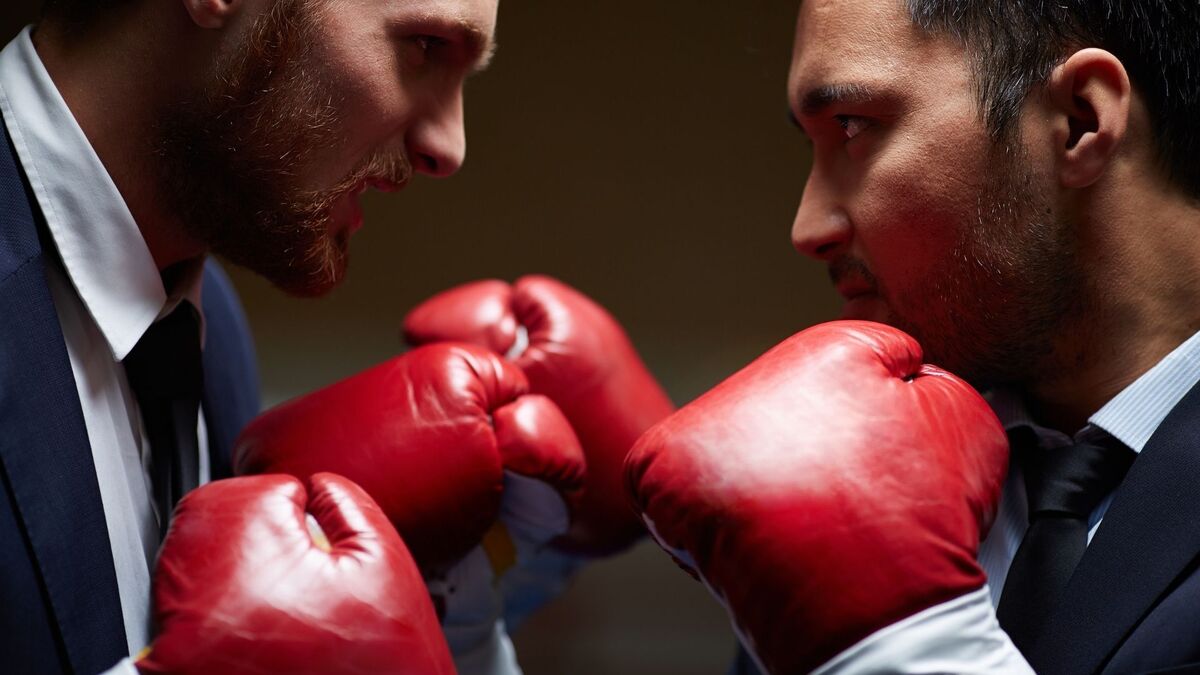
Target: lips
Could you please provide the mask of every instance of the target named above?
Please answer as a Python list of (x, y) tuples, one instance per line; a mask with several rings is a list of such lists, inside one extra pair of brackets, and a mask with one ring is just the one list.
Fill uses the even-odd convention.
[(857, 319), (881, 321), (886, 315), (885, 308), (878, 294), (878, 289), (866, 275), (858, 273), (854, 266), (843, 265), (837, 268), (831, 267), (830, 273), (835, 283), (836, 290), (845, 300), (841, 314), (841, 319)]
[(364, 218), (359, 199), (369, 188), (388, 193), (397, 192), (405, 187), (406, 181), (398, 183), (380, 176), (374, 176), (363, 179), (341, 195), (331, 208), (330, 216), (333, 222), (353, 233), (362, 227)]
[(835, 287), (838, 293), (847, 301), (851, 301), (863, 296), (872, 295), (872, 296), (877, 294), (876, 288), (866, 280), (859, 277), (841, 278), (836, 284)]
[(357, 197), (362, 191), (357, 187), (345, 194), (332, 204), (329, 216), (336, 229), (346, 228), (352, 233), (358, 230), (363, 225), (363, 213)]

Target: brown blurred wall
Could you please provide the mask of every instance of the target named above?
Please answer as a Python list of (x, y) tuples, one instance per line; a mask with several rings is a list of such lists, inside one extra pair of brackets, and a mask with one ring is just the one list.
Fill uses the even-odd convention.
[[(785, 80), (797, 2), (767, 1), (666, 3), (626, 0), (521, 3), (501, 2), (498, 54), (490, 70), (469, 83), (467, 93), (468, 160), (459, 175), (446, 180), (418, 180), (400, 195), (368, 195), (366, 225), (353, 240), (351, 272), (344, 286), (320, 301), (289, 299), (249, 273), (232, 269), (256, 338), (267, 405), (330, 382), (399, 352), (398, 325), (404, 312), (429, 294), (466, 280), (541, 272), (558, 276), (598, 299), (622, 321), (649, 364), (678, 403), (689, 401), (781, 339), (836, 312), (837, 301), (820, 267), (793, 252), (787, 236), (809, 166), (807, 149), (786, 118)], [(515, 637), (527, 674), (723, 674), (734, 643), (725, 615), (700, 586), (676, 569), (657, 549), (647, 543), (626, 556), (591, 567), (562, 599), (529, 622)], [(6, 41), (35, 16), (39, 0), (8, 0), (0, 11), (0, 33)]]

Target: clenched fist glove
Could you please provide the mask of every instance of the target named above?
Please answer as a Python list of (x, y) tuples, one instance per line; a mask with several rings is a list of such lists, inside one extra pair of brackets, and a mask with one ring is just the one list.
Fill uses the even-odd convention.
[(623, 491), (622, 464), (627, 453), (641, 433), (674, 411), (673, 405), (643, 363), (620, 325), (600, 306), (571, 287), (545, 276), (526, 276), (512, 285), (494, 280), (471, 283), (437, 294), (413, 310), (404, 320), (404, 336), (413, 345), (461, 339), (509, 356), (528, 378), (532, 392), (545, 395), (560, 407), (576, 432), (586, 454), (588, 469), (582, 502), (569, 534), (554, 543), (564, 550), (585, 555), (604, 555), (624, 550), (645, 532), (642, 524), (630, 508)]
[(570, 494), (579, 488), (586, 468), (576, 437), (558, 409), (545, 396), (530, 395), (527, 380), (520, 370), (492, 353), (471, 345), (438, 344), (415, 350), (322, 389), (281, 404), (252, 421), (239, 437), (234, 450), (234, 469), (237, 474), (286, 473), (303, 478), (320, 471), (334, 472), (354, 480), (379, 503), (409, 546), (419, 564), (426, 569), (459, 561), (498, 520), (506, 472), (535, 477)]
[(157, 561), (153, 584), (153, 614), (157, 635), (149, 651), (134, 663), (142, 674), (211, 673), (258, 675), (269, 673), (355, 674), (390, 673), (418, 675), (455, 673), (423, 581), (403, 542), (376, 504), (349, 480), (330, 474), (317, 474), (305, 485), (290, 476), (270, 475), (216, 481), (193, 491), (180, 501)]
[(489, 351), (471, 345), (437, 344), (418, 349), (330, 386), (284, 404), (255, 419), (240, 436), (235, 449), (235, 471), (242, 474), (282, 472), (302, 477), (317, 471), (333, 471), (354, 479), (375, 498), (409, 545), (443, 611), (443, 626), (456, 660), (464, 673), (514, 672), (516, 667), (500, 618), (502, 607), (497, 588), (502, 574), (568, 528), (585, 472), (583, 453), (568, 423), (549, 398), (531, 394), (523, 372)]
[(984, 400), (966, 383), (923, 362), (919, 344), (899, 330), (866, 322), (834, 322), (795, 335), (655, 427), (639, 440), (626, 462), (628, 488), (659, 544), (700, 577), (729, 610), (744, 645), (770, 673), (835, 672), (946, 672), (946, 663), (972, 664), (961, 672), (1031, 672), (996, 622), (976, 555), (979, 543), (994, 518), (1009, 454), (1005, 433)]

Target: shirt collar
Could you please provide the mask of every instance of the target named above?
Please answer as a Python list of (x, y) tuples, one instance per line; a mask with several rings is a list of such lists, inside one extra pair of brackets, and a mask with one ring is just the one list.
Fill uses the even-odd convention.
[(48, 74), (31, 40), (32, 27), (27, 27), (0, 52), (0, 111), (69, 279), (107, 343), (115, 361), (123, 360), (155, 319), (167, 315), (183, 298), (191, 301), (199, 311), (203, 258), (189, 262), (169, 296), (154, 260), (122, 196)]
[[(1180, 345), (1154, 366), (1115, 396), (1090, 417), (1086, 426), (1074, 435), (1076, 440), (1084, 440), (1101, 432), (1106, 433), (1140, 454), (1155, 431), (1174, 407), (1200, 380), (1200, 332)], [(1070, 443), (1070, 438), (1064, 434), (1036, 425), (1018, 393), (1009, 389), (998, 389), (987, 393), (986, 398), (1007, 430), (1030, 425), (1041, 438), (1061, 437), (1054, 445)]]

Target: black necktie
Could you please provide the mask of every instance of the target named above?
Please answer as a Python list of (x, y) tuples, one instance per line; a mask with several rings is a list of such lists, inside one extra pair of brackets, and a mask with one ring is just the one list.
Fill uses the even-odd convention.
[(180, 498), (198, 485), (198, 441), (196, 436), (199, 404), (202, 390), (202, 370), (198, 314), (190, 302), (184, 301), (168, 316), (152, 324), (123, 362), (139, 407), (151, 449), (151, 482), (159, 517), (160, 535), (165, 536), (171, 512)]
[(1023, 653), (1027, 653), (1044, 630), (1051, 612), (1056, 606), (1087, 546), (1088, 517), (1104, 497), (1117, 487), (1135, 458), (1131, 450), (1114, 439), (1050, 449), (1039, 449), (1033, 431), (1026, 426), (1010, 431), (1013, 459), (1021, 463), (1028, 495), (1030, 524), (1010, 567), (997, 610), (1000, 624)]

